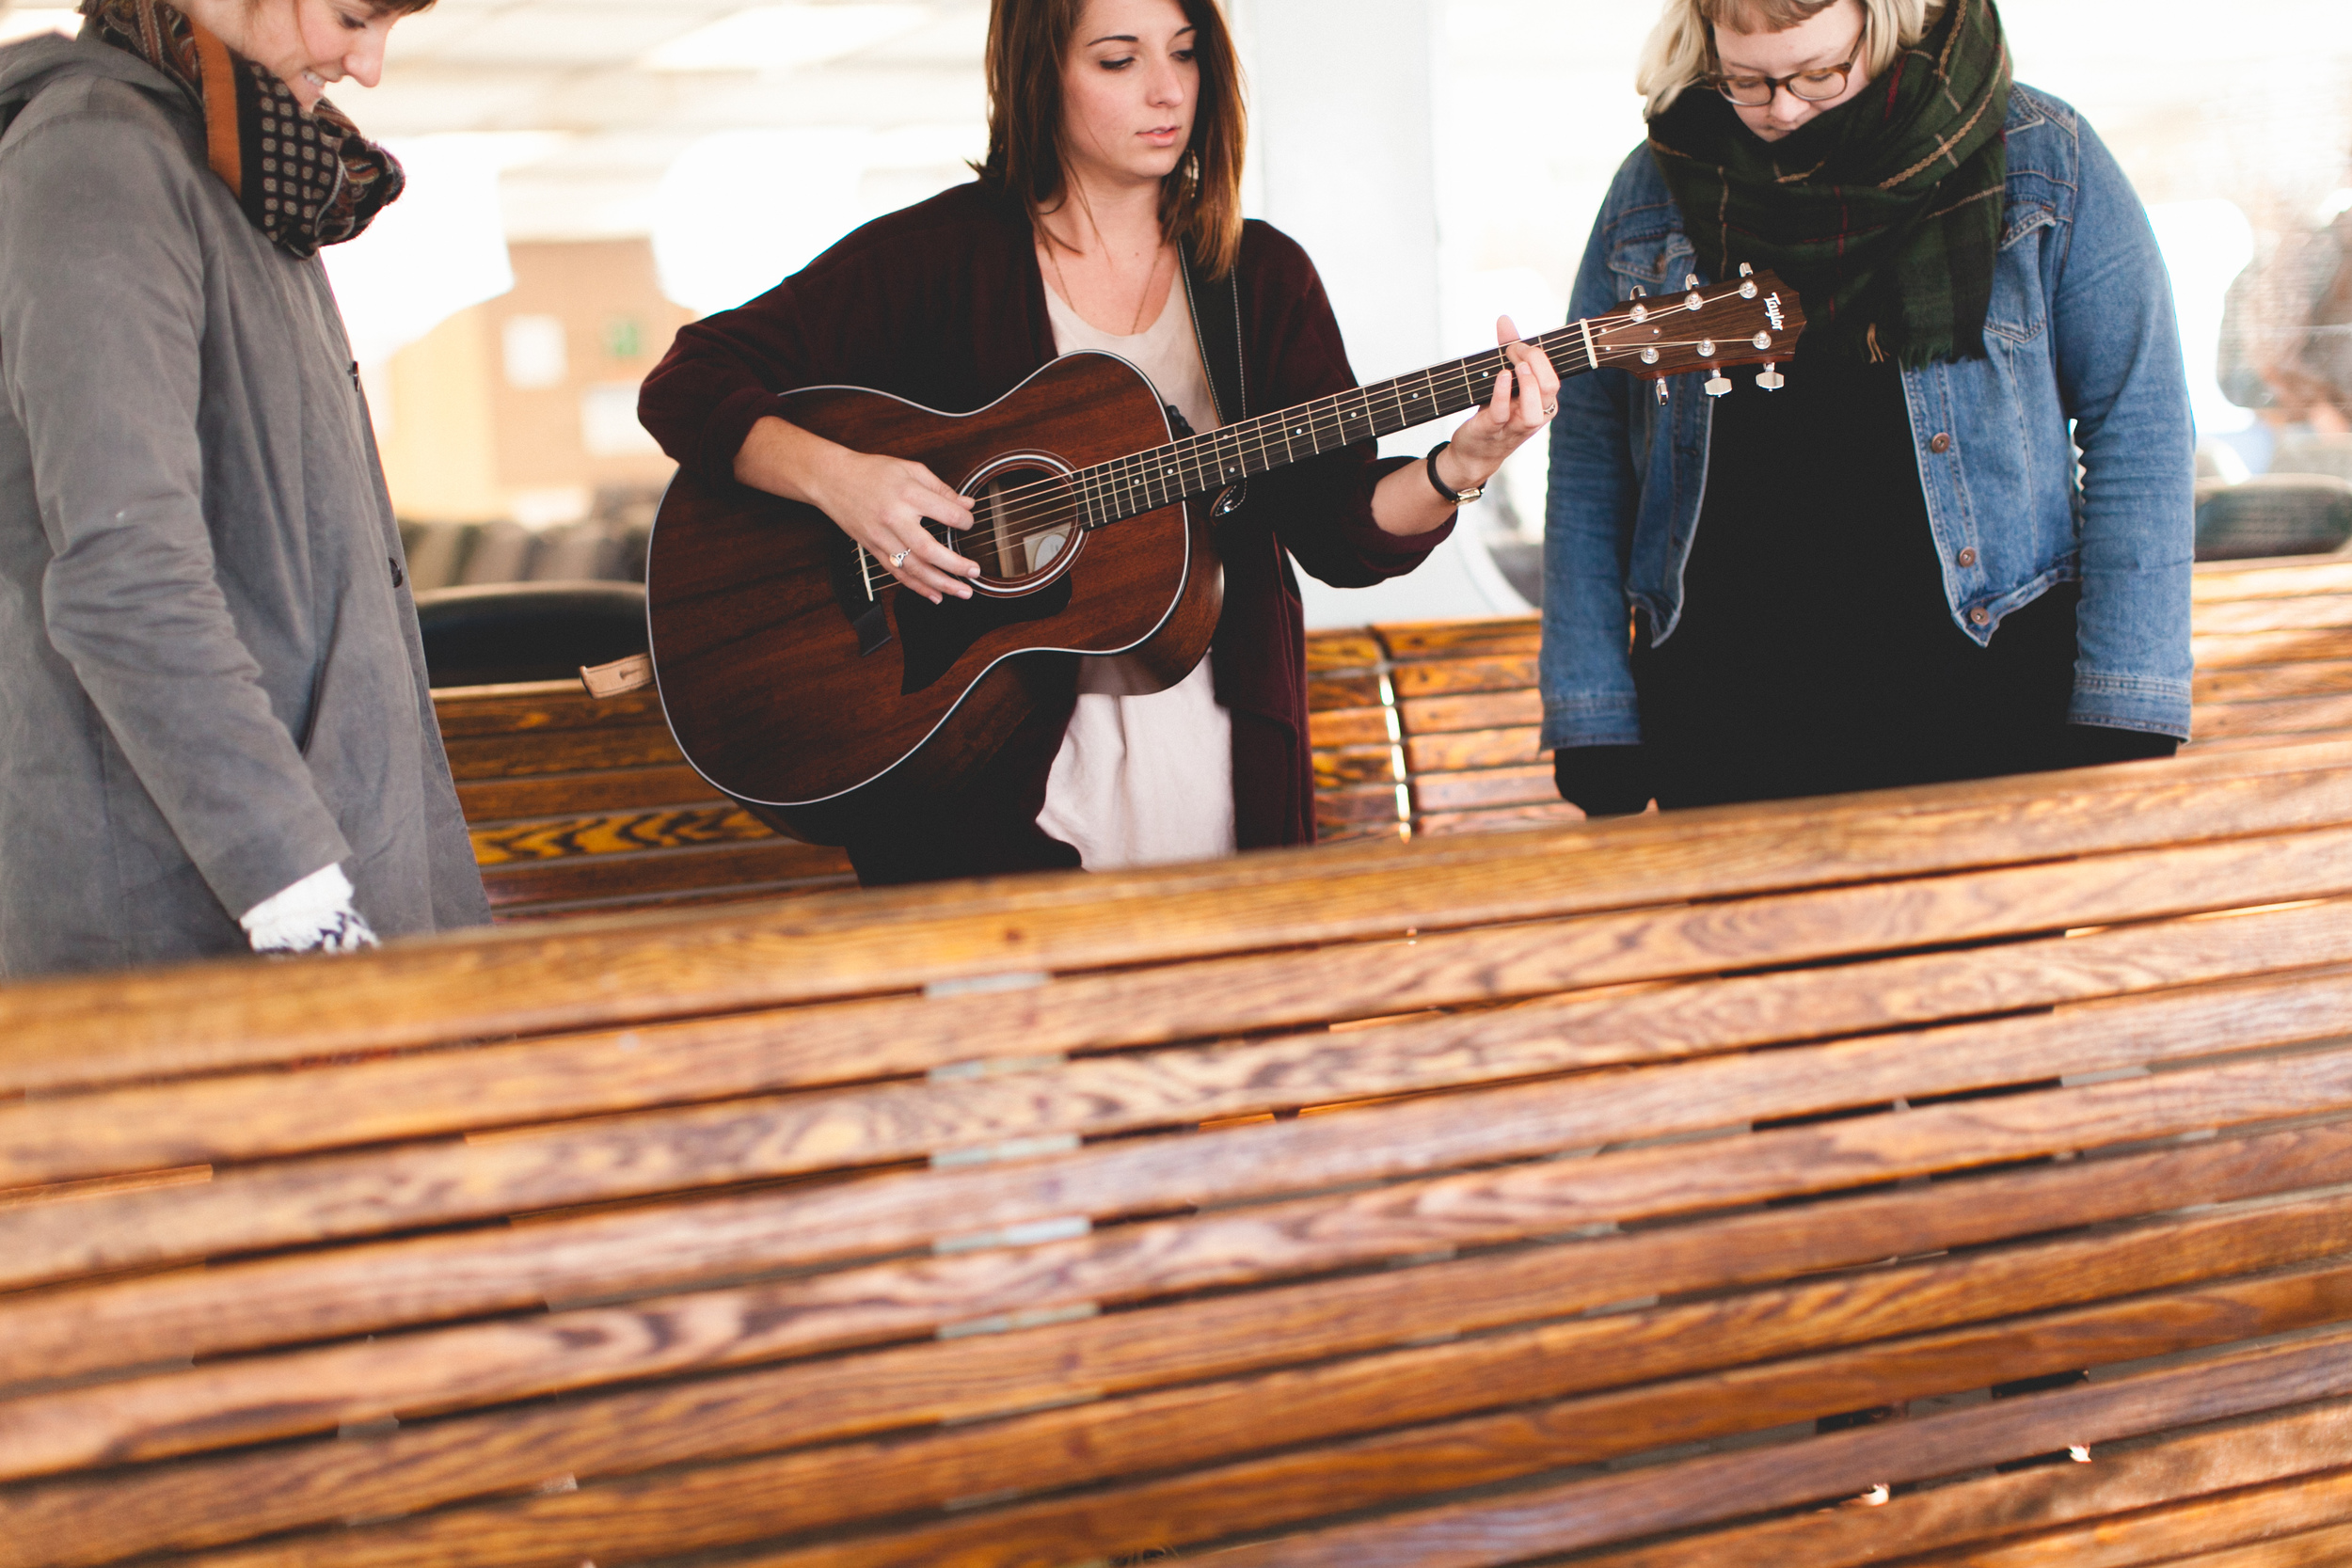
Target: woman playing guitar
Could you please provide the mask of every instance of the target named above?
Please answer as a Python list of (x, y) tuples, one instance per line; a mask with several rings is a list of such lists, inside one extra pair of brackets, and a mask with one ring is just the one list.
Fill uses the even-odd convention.
[[(995, 0), (990, 23), (991, 150), (978, 180), (863, 228), (762, 298), (685, 330), (643, 392), (643, 421), (692, 476), (732, 480), (821, 510), (912, 594), (968, 598), (980, 567), (923, 527), (972, 528), (972, 506), (923, 464), (836, 445), (775, 415), (777, 394), (810, 386), (857, 384), (946, 411), (982, 407), (1061, 353), (1099, 350), (1133, 360), (1195, 431), (1302, 402), (1356, 386), (1313, 264), (1292, 240), (1238, 212), (1245, 119), (1233, 47), (1216, 0)], [(1030, 717), (950, 793), (911, 784), (865, 791), (844, 839), (866, 885), (1081, 865), (1097, 870), (1305, 842), (1314, 836), (1300, 604), (1291, 560), (1336, 586), (1363, 586), (1412, 570), (1449, 532), (1455, 509), (1553, 415), (1559, 376), (1505, 320), (1498, 335), (1517, 371), (1429, 461), (1378, 461), (1369, 442), (1259, 476), (1216, 531), (1226, 582), (1209, 656), (1181, 683), (1147, 695), (1123, 694), (1106, 662), (1056, 657)], [(1215, 308), (1238, 316), (1238, 364), (1213, 367), (1202, 350), (1234, 326), (1202, 317)]]

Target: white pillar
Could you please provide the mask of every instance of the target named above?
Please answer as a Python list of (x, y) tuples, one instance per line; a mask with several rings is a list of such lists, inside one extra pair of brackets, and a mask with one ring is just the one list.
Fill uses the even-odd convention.
[[(1439, 336), (1440, 282), (1434, 120), (1435, 73), (1444, 0), (1229, 0), (1250, 77), (1252, 214), (1263, 217), (1304, 245), (1323, 277), (1359, 378), (1376, 382), (1470, 352), (1477, 343), (1445, 344)], [(1486, 614), (1522, 609), (1480, 547), (1457, 537), (1412, 575), (1371, 590), (1335, 591), (1301, 574), (1310, 627)], [(1433, 425), (1391, 439), (1383, 449), (1392, 454), (1424, 452), (1444, 436)], [(1470, 532), (1479, 521), (1466, 515), (1459, 531)]]

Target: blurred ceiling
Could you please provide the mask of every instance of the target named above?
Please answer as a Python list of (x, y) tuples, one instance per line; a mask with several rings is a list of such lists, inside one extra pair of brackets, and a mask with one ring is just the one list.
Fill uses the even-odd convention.
[[(680, 153), (706, 136), (729, 131), (853, 126), (887, 133), (867, 165), (951, 179), (955, 161), (972, 151), (986, 113), (980, 73), (987, 0), (882, 4), (846, 0), (755, 5), (738, 0), (440, 0), (396, 25), (381, 87), (339, 86), (331, 96), (373, 137), (473, 133), (512, 138), (482, 147), (508, 166), (502, 189), (511, 238), (591, 238), (648, 232), (657, 183)], [(0, 37), (79, 22), (68, 8), (16, 6), (0, 24)]]

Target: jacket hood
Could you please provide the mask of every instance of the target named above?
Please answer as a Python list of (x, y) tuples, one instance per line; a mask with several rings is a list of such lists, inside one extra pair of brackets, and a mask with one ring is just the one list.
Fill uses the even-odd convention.
[(38, 93), (56, 82), (74, 78), (103, 78), (119, 81), (151, 95), (175, 112), (194, 114), (198, 106), (189, 89), (125, 51), (89, 38), (70, 40), (53, 35), (0, 47), (0, 127), (9, 122)]

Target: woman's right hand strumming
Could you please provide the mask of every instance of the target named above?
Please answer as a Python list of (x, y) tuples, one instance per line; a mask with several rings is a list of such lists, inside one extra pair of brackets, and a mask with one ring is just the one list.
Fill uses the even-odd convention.
[(908, 460), (855, 451), (771, 416), (757, 422), (736, 459), (736, 478), (744, 484), (816, 507), (866, 550), (877, 565), (905, 586), (937, 604), (946, 596), (971, 597), (970, 579), (980, 573), (979, 564), (949, 548), (925, 525), (927, 521), (967, 531), (975, 521), (969, 504), (924, 465)]

